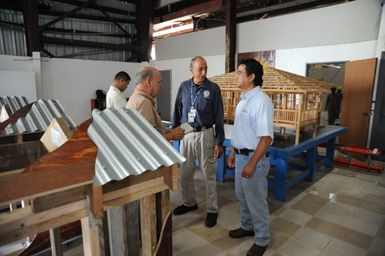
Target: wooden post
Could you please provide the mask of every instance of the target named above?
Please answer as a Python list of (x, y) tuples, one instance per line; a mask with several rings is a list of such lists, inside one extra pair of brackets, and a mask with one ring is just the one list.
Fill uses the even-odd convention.
[(51, 252), (53, 256), (59, 256), (63, 255), (62, 243), (60, 235), (60, 228), (54, 228), (49, 230), (51, 247)]
[(235, 0), (227, 0), (226, 3), (226, 40), (225, 38), (226, 44), (226, 46), (225, 69), (226, 74), (235, 70), (235, 64), (236, 42), (236, 5), (237, 1)]
[(83, 244), (84, 255), (87, 256), (100, 256), (99, 235), (99, 233), (98, 226), (90, 223), (90, 217), (86, 217), (81, 219), (82, 234)]
[(155, 251), (157, 244), (156, 233), (156, 219), (155, 212), (156, 214), (155, 199), (155, 194), (154, 194), (141, 199), (140, 200), (140, 207), (141, 225), (142, 245), (143, 255), (153, 255)]
[(23, 15), (25, 27), (25, 35), (27, 47), (27, 52), (28, 56), (32, 56), (32, 52), (35, 51), (40, 51), (41, 49), (40, 39), (41, 33), (39, 32), (38, 23), (38, 1), (36, 0), (29, 0), (27, 1), (23, 1), (24, 7), (23, 11)]
[(303, 96), (301, 93), (299, 96), (299, 103), (297, 115), (296, 126), (296, 133), (295, 144), (299, 144), (300, 138), (301, 121), (302, 117), (303, 100)]
[(111, 255), (128, 255), (127, 240), (126, 216), (124, 206), (118, 206), (118, 207), (107, 210), (110, 241)]
[[(82, 218), (81, 221), (82, 234), (83, 244), (84, 255), (87, 256), (100, 256), (101, 254), (100, 246), (99, 231), (99, 227), (98, 222), (94, 217), (91, 208), (91, 204), (89, 196), (87, 196), (86, 201), (88, 213), (88, 217)], [(101, 222), (100, 219), (99, 222)]]
[(149, 61), (151, 56), (151, 52), (153, 33), (152, 11), (148, 11), (153, 9), (153, 5), (151, 0), (143, 0), (137, 2), (136, 6), (137, 18), (137, 34), (140, 45), (137, 55), (138, 57), (138, 62), (145, 61)]

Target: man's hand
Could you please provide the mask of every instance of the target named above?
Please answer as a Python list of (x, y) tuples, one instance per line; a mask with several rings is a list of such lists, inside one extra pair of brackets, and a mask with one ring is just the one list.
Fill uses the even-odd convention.
[(183, 139), (185, 130), (183, 128), (179, 127), (172, 129), (170, 129), (171, 136), (173, 140), (179, 140)]
[(234, 168), (235, 166), (235, 153), (234, 149), (232, 149), (230, 154), (227, 158), (227, 161), (228, 165), (230, 168)]
[(214, 147), (214, 157), (219, 158), (222, 154), (224, 150), (222, 146), (216, 145)]
[(249, 163), (248, 164), (244, 166), (243, 171), (242, 169), (241, 177), (248, 179), (251, 179), (252, 178), (256, 167)]

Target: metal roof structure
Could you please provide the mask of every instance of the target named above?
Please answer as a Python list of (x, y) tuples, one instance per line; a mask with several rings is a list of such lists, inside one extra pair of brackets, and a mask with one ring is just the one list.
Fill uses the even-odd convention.
[(27, 105), (28, 103), (28, 101), (26, 97), (22, 96), (0, 96), (0, 110), (1, 108), (1, 107), (6, 105), (10, 107), (9, 108), (11, 112), (10, 114), (12, 114), (14, 113), (21, 108)]
[(113, 109), (109, 108), (103, 111), (95, 110), (92, 112), (93, 122), (88, 129), (88, 134), (91, 139), (98, 147), (98, 151), (95, 166), (95, 172), (94, 183), (97, 185), (103, 185), (112, 180), (121, 180), (131, 175), (138, 175), (146, 171), (154, 171), (163, 166), (170, 166), (176, 163), (182, 163), (186, 159), (178, 153), (173, 147), (144, 117), (135, 110), (122, 108), (118, 109)]
[(76, 125), (72, 119), (65, 113), (64, 109), (58, 100), (46, 100), (40, 99), (32, 105), (31, 109), (25, 117), (21, 117), (14, 123), (8, 124), (5, 128), (5, 132), (7, 135), (17, 133), (32, 132), (40, 130), (41, 131), (45, 131), (53, 119), (58, 117), (62, 117), (70, 128), (75, 129)]

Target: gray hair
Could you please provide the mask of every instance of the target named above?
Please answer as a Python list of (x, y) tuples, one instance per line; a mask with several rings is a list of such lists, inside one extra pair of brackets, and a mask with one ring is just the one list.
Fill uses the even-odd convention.
[(142, 68), (144, 69), (140, 69), (136, 74), (135, 79), (136, 84), (139, 84), (143, 82), (147, 79), (150, 78), (151, 80), (152, 76), (153, 78), (154, 72), (152, 69), (146, 68)]
[(200, 59), (206, 61), (202, 56), (196, 56), (192, 58), (190, 62), (190, 68), (193, 68), (193, 66), (196, 60)]

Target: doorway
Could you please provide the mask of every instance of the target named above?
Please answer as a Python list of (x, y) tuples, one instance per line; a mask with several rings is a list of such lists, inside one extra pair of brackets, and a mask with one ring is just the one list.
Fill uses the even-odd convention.
[(161, 70), (160, 72), (162, 76), (162, 83), (163, 87), (160, 92), (160, 93), (157, 98), (157, 108), (160, 115), (162, 121), (171, 121), (171, 70)]

